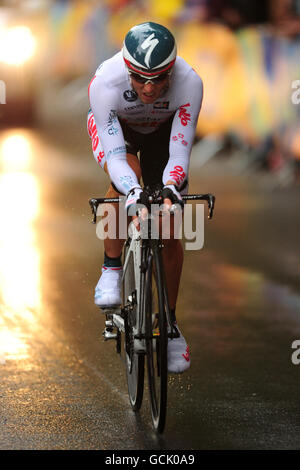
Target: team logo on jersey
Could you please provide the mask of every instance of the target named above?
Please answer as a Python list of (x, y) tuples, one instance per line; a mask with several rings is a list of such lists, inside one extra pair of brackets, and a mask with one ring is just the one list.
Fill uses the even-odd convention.
[(117, 127), (114, 126), (117, 124), (117, 118), (116, 111), (111, 109), (108, 120), (108, 125), (110, 126), (108, 129), (108, 134), (111, 135), (117, 135), (118, 133), (119, 132)]
[(187, 112), (187, 108), (190, 107), (190, 103), (183, 104), (185, 105), (180, 106), (179, 111), (179, 117), (183, 126), (187, 126), (188, 122), (191, 121), (191, 115)]
[(158, 102), (154, 103), (153, 108), (156, 109), (169, 109), (169, 101), (165, 101), (163, 102)]
[(124, 99), (127, 101), (132, 102), (136, 100), (138, 96), (136, 92), (133, 90), (126, 90), (123, 94)]
[(128, 111), (137, 110), (144, 107), (144, 104), (139, 104), (135, 105), (124, 108), (124, 111)]
[(177, 184), (181, 184), (181, 183), (184, 179), (186, 175), (181, 165), (176, 165), (170, 173), (170, 177), (175, 180)]

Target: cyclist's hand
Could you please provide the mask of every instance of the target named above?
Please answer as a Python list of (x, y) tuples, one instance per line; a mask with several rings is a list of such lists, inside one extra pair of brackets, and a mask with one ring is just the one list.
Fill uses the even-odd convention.
[(137, 186), (133, 188), (127, 193), (127, 195), (125, 205), (125, 209), (128, 214), (131, 215), (135, 214), (135, 207), (140, 199), (140, 196), (142, 192), (142, 190), (141, 186)]
[(165, 185), (162, 191), (162, 195), (165, 207), (167, 210), (171, 211), (173, 210), (175, 205), (179, 204), (182, 209), (183, 207), (183, 202), (181, 196), (179, 192), (173, 184), (169, 184)]
[(138, 217), (139, 217), (143, 220), (147, 220), (148, 211), (144, 204), (144, 200), (142, 188), (138, 186), (133, 188), (128, 192), (127, 197), (125, 204), (125, 209), (129, 216), (131, 216), (134, 223), (138, 231), (140, 228)]

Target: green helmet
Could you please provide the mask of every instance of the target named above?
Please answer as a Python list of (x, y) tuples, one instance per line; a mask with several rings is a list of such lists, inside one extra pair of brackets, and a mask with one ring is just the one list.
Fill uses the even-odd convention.
[(125, 38), (122, 51), (124, 60), (129, 72), (132, 71), (150, 79), (171, 70), (175, 62), (177, 53), (176, 43), (174, 37), (170, 31), (162, 25), (152, 22), (147, 22), (135, 26), (129, 30)]

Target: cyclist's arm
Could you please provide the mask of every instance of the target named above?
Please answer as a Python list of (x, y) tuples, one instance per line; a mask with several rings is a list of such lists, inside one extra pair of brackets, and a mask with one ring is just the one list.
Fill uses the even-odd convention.
[(126, 155), (126, 148), (122, 129), (116, 113), (118, 106), (118, 96), (115, 90), (108, 86), (102, 76), (96, 76), (89, 87), (89, 96), (91, 108), (93, 112), (98, 134), (101, 140), (106, 159), (109, 176), (119, 192), (126, 194), (133, 188), (139, 185), (136, 175), (127, 162)]
[(191, 69), (185, 88), (185, 90), (181, 95), (181, 100), (180, 105), (175, 114), (171, 130), (169, 151), (170, 155), (169, 159), (163, 174), (163, 184), (174, 184), (180, 188), (186, 180), (188, 175), (190, 156), (195, 135), (199, 112), (201, 108), (203, 93), (203, 88), (202, 81), (198, 75)]

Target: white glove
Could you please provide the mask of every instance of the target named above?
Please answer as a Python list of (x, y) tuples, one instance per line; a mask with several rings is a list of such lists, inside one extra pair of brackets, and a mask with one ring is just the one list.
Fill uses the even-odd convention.
[[(142, 189), (141, 186), (137, 186), (137, 187), (132, 188), (128, 193), (126, 198), (125, 207), (126, 212), (128, 213), (128, 210), (133, 206), (137, 204), (139, 199), (140, 199), (140, 194), (142, 193)], [(134, 214), (129, 214), (132, 215)]]

